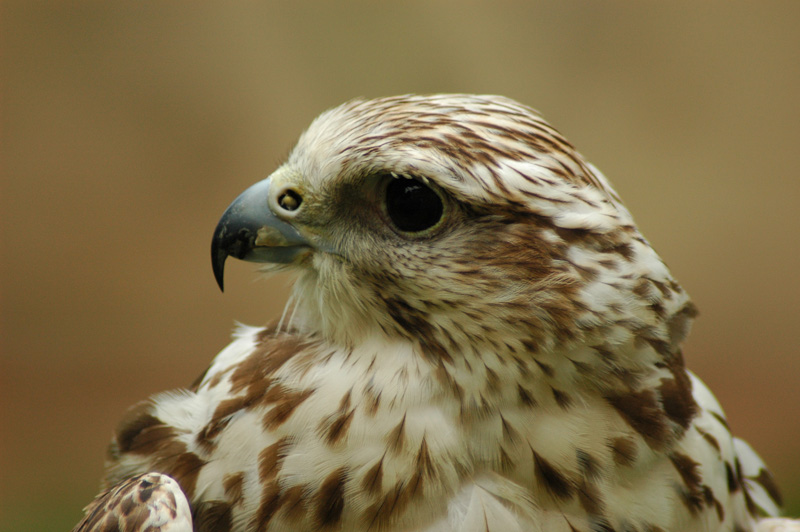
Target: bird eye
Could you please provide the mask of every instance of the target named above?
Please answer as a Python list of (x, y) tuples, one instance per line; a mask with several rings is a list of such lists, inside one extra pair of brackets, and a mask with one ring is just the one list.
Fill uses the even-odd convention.
[(442, 218), (443, 210), (443, 204), (439, 195), (423, 183), (415, 179), (399, 178), (392, 178), (388, 184), (386, 190), (386, 205), (388, 216), (398, 229), (405, 232), (420, 232), (433, 226)]

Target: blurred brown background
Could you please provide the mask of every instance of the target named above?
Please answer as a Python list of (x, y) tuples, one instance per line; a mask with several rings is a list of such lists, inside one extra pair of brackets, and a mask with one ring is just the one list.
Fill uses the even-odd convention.
[(791, 511), (800, 514), (800, 351), (797, 346), (800, 311), (800, 3), (619, 3), (597, 2), (527, 3), (413, 2), (390, 6), (376, 3), (158, 2), (68, 3), (21, 0), (2, 4), (2, 311), (0, 391), (0, 530), (65, 530), (76, 522), (98, 486), (106, 442), (126, 407), (152, 393), (189, 384), (226, 343), (235, 320), (258, 325), (278, 315), (287, 295), (286, 278), (255, 282), (252, 264), (230, 263), (224, 296), (213, 284), (208, 245), (219, 214), (239, 192), (274, 169), (315, 114), (353, 97), (455, 91), (505, 94), (537, 108), (613, 181), (645, 232), (703, 311), (685, 350), (690, 366), (710, 385), (726, 409), (735, 432), (749, 440), (775, 470)]

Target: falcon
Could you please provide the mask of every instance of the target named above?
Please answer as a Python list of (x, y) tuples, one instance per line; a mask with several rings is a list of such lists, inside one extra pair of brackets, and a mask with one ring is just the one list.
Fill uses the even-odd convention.
[(698, 311), (643, 235), (605, 177), (535, 111), (505, 97), (462, 95), (405, 96), (353, 101), (321, 114), (302, 136), (282, 167), (245, 191), (224, 212), (212, 239), (212, 265), (220, 289), (227, 257), (264, 264), (264, 272), (292, 271), (297, 279), (282, 318), (265, 327), (242, 327), (191, 388), (161, 393), (133, 407), (119, 425), (109, 448), (105, 487), (75, 530), (447, 532), (465, 531), (624, 532), (800, 530), (799, 522), (779, 518), (780, 495), (769, 472), (747, 443), (733, 437), (721, 407), (702, 382), (685, 368), (681, 346)]

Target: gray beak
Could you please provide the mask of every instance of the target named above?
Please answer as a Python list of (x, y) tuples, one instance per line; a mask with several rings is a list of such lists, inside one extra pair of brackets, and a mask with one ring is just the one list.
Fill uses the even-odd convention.
[(255, 184), (243, 192), (224, 212), (215, 230), (211, 247), (212, 266), (215, 278), (221, 290), (224, 290), (224, 266), (228, 255), (238, 259), (253, 262), (278, 263), (291, 263), (301, 253), (310, 249), (310, 244), (293, 226), (279, 219), (270, 207), (270, 177)]

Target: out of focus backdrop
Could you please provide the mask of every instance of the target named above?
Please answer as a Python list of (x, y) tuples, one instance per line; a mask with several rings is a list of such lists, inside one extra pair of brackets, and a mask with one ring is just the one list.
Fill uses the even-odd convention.
[(685, 350), (689, 366), (709, 384), (725, 408), (734, 431), (751, 442), (775, 472), (790, 512), (800, 511), (800, 2), (747, 3), (479, 2), (342, 3), (336, 2), (57, 2), (18, 0), (2, 4), (2, 93), (1, 222), (0, 531), (69, 530), (98, 489), (107, 441), (126, 407), (158, 391), (189, 385), (227, 341), (236, 321), (258, 325), (278, 316), (288, 295), (288, 278), (256, 281), (253, 264), (229, 262), (224, 295), (215, 287), (208, 247), (219, 215), (239, 192), (275, 169), (311, 118), (352, 97), (435, 92), (501, 93), (537, 108), (613, 181), (643, 230), (702, 310)]

